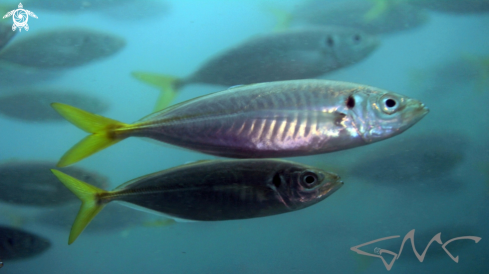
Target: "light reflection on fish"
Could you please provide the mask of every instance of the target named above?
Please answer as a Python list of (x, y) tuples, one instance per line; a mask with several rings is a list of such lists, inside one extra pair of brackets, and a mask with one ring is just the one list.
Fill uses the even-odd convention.
[(248, 159), (244, 160), (224, 160), (202, 161), (147, 175), (130, 181), (118, 187), (112, 191), (105, 191), (85, 183), (56, 170), (52, 170), (59, 180), (83, 202), (70, 234), (69, 245), (73, 242), (89, 223), (108, 202), (115, 201), (125, 202), (165, 214), (171, 217), (188, 220), (205, 221), (216, 221), (255, 218), (285, 213), (305, 208), (314, 204), (324, 199), (333, 193), (343, 185), (340, 177), (335, 174), (297, 163), (274, 159)]
[(170, 107), (152, 114), (133, 124), (126, 124), (81, 110), (64, 104), (55, 103), (51, 105), (71, 123), (92, 134), (84, 139), (65, 154), (58, 163), (59, 167), (70, 165), (106, 147), (132, 136), (147, 137), (171, 144), (213, 155), (235, 158), (271, 158), (312, 155), (356, 147), (385, 139), (401, 133), (413, 125), (429, 112), (421, 102), (411, 98), (376, 88), (352, 83), (323, 80), (294, 80), (290, 81), (273, 82), (242, 86), (196, 98)]

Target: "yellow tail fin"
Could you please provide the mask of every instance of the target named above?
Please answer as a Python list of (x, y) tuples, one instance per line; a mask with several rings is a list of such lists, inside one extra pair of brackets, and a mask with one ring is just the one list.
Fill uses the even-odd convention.
[(130, 125), (98, 115), (90, 113), (85, 111), (65, 104), (57, 103), (52, 103), (51, 105), (57, 112), (74, 125), (87, 132), (93, 134), (88, 136), (74, 146), (62, 156), (57, 165), (59, 167), (64, 167), (73, 164), (103, 149), (116, 143), (125, 138), (117, 134), (115, 130), (120, 130), (129, 126)]
[(57, 170), (51, 169), (54, 175), (71, 191), (83, 202), (71, 229), (68, 244), (72, 244), (96, 215), (102, 210), (106, 203), (103, 203), (100, 199), (101, 194), (107, 194), (108, 192), (78, 180), (64, 173)]
[(273, 6), (269, 4), (263, 4), (262, 7), (263, 10), (273, 15), (277, 21), (273, 31), (276, 32), (281, 32), (290, 29), (291, 23), (293, 20), (293, 15), (289, 12), (285, 10), (278, 7)]
[(151, 73), (143, 72), (132, 72), (132, 76), (137, 79), (148, 84), (158, 87), (160, 90), (160, 94), (155, 105), (154, 112), (161, 110), (169, 106), (176, 96), (178, 90), (178, 86), (181, 81), (180, 79), (172, 76), (160, 74)]
[(406, 0), (371, 0), (369, 1), (373, 2), (373, 6), (369, 11), (364, 14), (364, 18), (366, 22), (370, 22), (376, 20), (377, 20), (392, 8), (392, 7), (401, 3)]

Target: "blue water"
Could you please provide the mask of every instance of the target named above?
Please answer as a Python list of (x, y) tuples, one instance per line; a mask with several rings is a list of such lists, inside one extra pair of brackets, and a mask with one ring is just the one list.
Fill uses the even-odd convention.
[[(355, 65), (324, 76), (323, 78), (361, 83), (397, 92), (423, 101), (432, 110), (423, 120), (401, 135), (372, 145), (318, 156), (293, 158), (292, 160), (337, 170), (346, 183), (338, 192), (317, 205), (291, 213), (263, 218), (236, 221), (180, 223), (170, 226), (143, 226), (138, 224), (105, 233), (82, 234), (72, 246), (67, 245), (69, 229), (60, 230), (30, 221), (41, 209), (22, 208), (1, 204), (2, 212), (13, 212), (21, 218), (21, 228), (51, 239), (52, 248), (31, 259), (5, 263), (0, 273), (335, 273), (387, 273), (381, 259), (356, 254), (349, 248), (380, 238), (399, 235), (401, 237), (362, 248), (373, 254), (375, 246), (398, 253), (403, 238), (412, 229), (425, 240), (416, 244), (417, 253), (422, 253), (428, 242), (437, 233), (447, 234), (456, 233), (453, 237), (474, 236), (483, 238), (477, 243), (469, 241), (453, 254), (460, 257), (457, 264), (434, 242), (421, 263), (413, 256), (410, 241), (406, 242), (402, 254), (392, 267), (391, 273), (487, 273), (489, 269), (488, 223), (489, 189), (489, 144), (487, 136), (489, 127), (489, 92), (478, 92), (468, 85), (452, 89), (428, 90), (418, 87), (409, 75), (415, 69), (423, 71), (429, 77), (430, 68), (464, 53), (489, 55), (489, 15), (453, 15), (432, 12), (429, 23), (419, 28), (382, 37), (382, 46), (369, 57)], [(128, 20), (114, 20), (99, 13), (64, 14), (33, 10), (39, 19), (29, 19), (30, 31), (18, 33), (16, 40), (43, 30), (71, 26), (87, 26), (120, 35), (127, 40), (127, 46), (119, 53), (109, 58), (78, 68), (68, 70), (64, 76), (42, 86), (70, 87), (110, 102), (111, 109), (103, 115), (125, 122), (135, 121), (151, 112), (158, 93), (156, 89), (130, 77), (131, 71), (138, 70), (176, 75), (182, 77), (189, 75), (210, 57), (251, 37), (271, 32), (277, 21), (263, 9), (263, 1), (209, 1), (169, 0), (169, 11), (161, 16)], [(424, 182), (438, 187), (419, 190), (419, 182), (413, 182), (413, 188), (396, 186), (396, 177), (389, 186), (348, 175), (355, 164), (369, 156), (389, 153), (382, 149), (396, 138), (413, 138), (419, 135), (448, 131), (464, 134), (469, 141), (463, 161), (447, 174), (460, 186), (456, 191), (446, 192), (436, 178)], [(193, 161), (215, 157), (132, 137), (75, 165), (109, 176), (112, 187), (137, 177)], [(0, 162), (12, 159), (57, 161), (64, 152), (86, 134), (67, 122), (53, 123), (27, 123), (1, 116)], [(178, 102), (226, 88), (217, 86), (192, 84), (183, 89)], [(1, 224), (10, 224), (11, 219), (4, 213), (0, 218)], [(300, 1), (285, 1), (284, 8), (291, 8)], [(463, 225), (472, 229), (452, 232)], [(434, 257), (435, 249), (443, 254)], [(383, 255), (390, 262), (392, 255)], [(278, 6), (282, 1), (271, 2)]]

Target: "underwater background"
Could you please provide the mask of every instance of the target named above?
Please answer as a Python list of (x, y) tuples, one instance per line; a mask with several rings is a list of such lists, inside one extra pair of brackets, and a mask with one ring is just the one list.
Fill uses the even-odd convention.
[[(112, 216), (100, 214), (96, 219), (109, 219), (91, 232), (87, 231), (73, 244), (68, 246), (67, 239), (79, 202), (74, 202), (70, 214), (63, 214), (58, 206), (46, 207), (13, 204), (3, 201), (0, 205), (0, 224), (28, 231), (49, 240), (50, 248), (32, 257), (13, 261), (4, 260), (0, 273), (381, 273), (388, 272), (380, 258), (357, 254), (350, 248), (381, 238), (399, 235), (400, 237), (367, 245), (359, 249), (372, 254), (377, 247), (398, 253), (405, 235), (414, 229), (416, 251), (421, 254), (432, 238), (439, 232), (444, 243), (453, 238), (465, 236), (481, 237), (481, 241), (459, 240), (446, 247), (460, 261), (454, 262), (438, 243), (432, 242), (422, 263), (417, 259), (408, 240), (389, 273), (487, 273), (489, 269), (488, 225), (489, 185), (489, 14), (429, 11), (429, 19), (422, 25), (392, 33), (378, 34), (381, 44), (373, 53), (355, 64), (330, 72), (318, 78), (366, 84), (416, 98), (429, 107), (430, 113), (414, 126), (400, 135), (374, 144), (326, 154), (288, 159), (338, 173), (346, 184), (333, 195), (311, 207), (290, 213), (254, 219), (213, 222), (170, 223), (158, 216), (112, 204), (107, 207), (115, 210)], [(185, 77), (195, 71), (209, 58), (248, 39), (277, 31), (276, 9), (290, 12), (307, 1), (204, 1), (178, 0), (161, 2), (160, 10), (123, 7), (116, 14), (90, 10), (63, 12), (38, 8), (32, 0), (32, 6), (23, 2), (24, 8), (35, 13), (39, 18), (29, 18), (29, 30), (17, 33), (10, 44), (43, 31), (79, 27), (111, 33), (125, 39), (125, 46), (111, 56), (76, 67), (54, 70), (56, 77), (0, 71), (0, 96), (14, 94), (25, 88), (71, 90), (97, 98), (109, 107), (102, 115), (129, 123), (151, 113), (159, 93), (155, 87), (142, 83), (130, 75), (135, 71), (145, 71)], [(218, 158), (213, 156), (139, 138), (131, 138), (75, 165), (108, 178), (108, 190), (134, 178), (194, 161)], [(74, 144), (85, 136), (84, 132), (65, 121), (28, 121), (5, 115), (0, 111), (0, 162), (4, 164), (26, 161), (48, 161), (54, 163)], [(184, 86), (174, 102), (180, 102), (227, 88), (222, 86), (196, 83)], [(17, 1), (0, 1), (9, 11), (17, 8)], [(114, 10), (120, 3), (116, 1), (108, 1), (107, 10)], [(1, 22), (10, 26), (12, 19), (7, 17)], [(388, 263), (393, 255), (382, 254)], [(21, 101), (13, 107), (22, 109)]]

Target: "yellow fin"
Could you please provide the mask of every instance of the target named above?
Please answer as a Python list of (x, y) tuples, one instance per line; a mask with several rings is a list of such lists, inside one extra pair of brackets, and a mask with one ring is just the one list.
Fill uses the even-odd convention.
[(178, 89), (178, 85), (182, 82), (179, 78), (172, 76), (160, 74), (143, 72), (132, 72), (132, 76), (137, 79), (147, 84), (155, 86), (160, 89), (160, 94), (155, 105), (154, 112), (161, 110), (169, 106), (176, 96)]
[(147, 221), (143, 223), (143, 226), (148, 227), (164, 227), (176, 224), (176, 222), (174, 219), (168, 218), (165, 218), (156, 220), (148, 221)]
[(100, 195), (109, 193), (106, 191), (76, 179), (64, 173), (57, 170), (51, 169), (52, 173), (72, 192), (82, 201), (82, 204), (75, 220), (72, 226), (69, 238), (68, 244), (72, 244), (96, 215), (102, 210), (105, 205), (100, 199)]
[(129, 127), (130, 125), (98, 115), (87, 112), (69, 105), (58, 103), (52, 103), (51, 106), (66, 119), (73, 124), (83, 130), (93, 135), (88, 136), (74, 146), (63, 155), (57, 165), (59, 167), (64, 167), (73, 164), (103, 149), (116, 143), (125, 138), (118, 135), (116, 131)]
[(364, 20), (368, 22), (373, 21), (379, 18), (380, 17), (395, 5), (399, 4), (400, 3), (406, 0), (370, 0), (370, 2), (373, 2), (373, 6), (369, 11), (364, 14)]
[(262, 9), (271, 14), (276, 18), (277, 22), (277, 23), (274, 28), (273, 31), (278, 32), (284, 31), (290, 29), (291, 22), (293, 21), (293, 17), (291, 13), (287, 11), (273, 6), (269, 4), (264, 4)]

